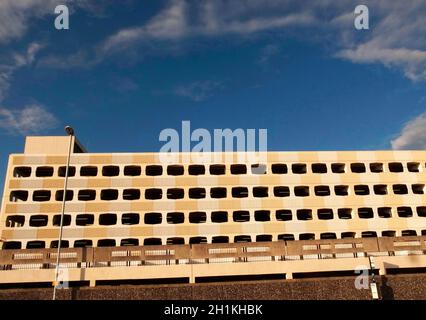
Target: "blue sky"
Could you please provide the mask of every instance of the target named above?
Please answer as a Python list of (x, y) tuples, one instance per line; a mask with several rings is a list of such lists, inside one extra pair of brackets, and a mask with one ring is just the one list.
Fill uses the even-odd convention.
[[(62, 135), (64, 125), (72, 124), (79, 139), (92, 152), (133, 152), (158, 151), (163, 144), (157, 137), (164, 128), (180, 129), (182, 120), (190, 120), (192, 128), (268, 129), (268, 149), (275, 150), (425, 149), (426, 145), (426, 40), (424, 36), (426, 7), (425, 1), (363, 1), (369, 8), (370, 30), (356, 30), (353, 23), (356, 1), (292, 1), (288, 0), (146, 1), (109, 1), (3, 0), (0, 4), (0, 181), (4, 179), (8, 154), (23, 152), (24, 135)], [(64, 3), (70, 8), (70, 30), (54, 29), (54, 7)]]

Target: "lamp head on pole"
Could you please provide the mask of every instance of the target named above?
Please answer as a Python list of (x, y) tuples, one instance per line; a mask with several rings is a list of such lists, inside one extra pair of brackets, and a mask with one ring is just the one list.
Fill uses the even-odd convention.
[(68, 135), (73, 136), (74, 136), (74, 129), (72, 127), (68, 126), (66, 126), (65, 129), (65, 131)]

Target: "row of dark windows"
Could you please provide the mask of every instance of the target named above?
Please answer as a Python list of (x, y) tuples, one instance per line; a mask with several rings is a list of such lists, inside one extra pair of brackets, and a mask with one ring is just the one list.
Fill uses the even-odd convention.
[[(378, 184), (371, 188), (367, 185), (357, 185), (353, 186), (353, 191), (355, 195), (370, 195), (371, 192), (377, 195), (385, 195), (389, 193), (388, 186), (384, 184)], [(414, 184), (410, 186), (403, 184), (394, 184), (391, 188), (394, 195), (403, 195), (411, 192), (414, 194), (425, 194), (425, 184)], [(159, 200), (163, 198), (163, 190), (159, 188), (150, 188), (144, 190), (144, 199), (149, 200)], [(104, 201), (113, 201), (119, 199), (119, 190), (115, 189), (106, 189), (100, 191), (100, 199)], [(51, 201), (51, 190), (37, 190), (33, 192), (32, 200), (38, 202)], [(202, 199), (207, 197), (208, 193), (206, 188), (195, 187), (188, 190), (188, 197), (191, 199)], [(15, 190), (10, 193), (10, 202), (28, 201), (29, 192), (25, 190)], [(92, 201), (96, 199), (96, 190), (89, 189), (78, 191), (77, 199), (80, 201)], [(122, 196), (122, 200), (137, 200), (141, 199), (141, 189), (124, 189)], [(167, 199), (183, 199), (186, 191), (182, 188), (170, 188), (165, 191)], [(228, 197), (228, 191), (226, 187), (215, 187), (210, 189), (210, 198), (215, 199), (224, 198)], [(249, 196), (249, 187), (231, 187), (231, 196), (234, 198), (244, 198)], [(252, 196), (261, 198), (271, 196), (269, 187), (263, 186), (252, 187)], [(291, 196), (290, 187), (284, 186), (276, 186), (272, 188), (273, 197), (286, 197)], [(331, 189), (329, 185), (313, 186), (313, 191), (316, 196), (331, 196)], [(294, 196), (301, 197), (306, 197), (311, 195), (310, 186), (297, 186), (293, 188)], [(349, 196), (349, 185), (337, 185), (333, 187), (335, 196)], [(58, 190), (55, 194), (55, 201), (63, 201), (64, 195), (64, 190)], [(74, 199), (74, 190), (67, 190), (66, 197), (67, 202)]]
[[(279, 209), (274, 211), (268, 210), (255, 210), (252, 216), (248, 210), (238, 210), (231, 212), (231, 219), (235, 222), (248, 222), (250, 221), (265, 222), (271, 221), (271, 215), (275, 215), (276, 221), (290, 221), (294, 219), (305, 221), (314, 219), (314, 212), (310, 209), (298, 209), (293, 211), (289, 209)], [(365, 207), (356, 209), (348, 208), (340, 208), (336, 210), (329, 208), (316, 209), (317, 220), (331, 220), (336, 218), (343, 219), (353, 219), (353, 211), (357, 212), (358, 218), (363, 219), (370, 219), (375, 217), (374, 208)], [(414, 209), (407, 206), (403, 206), (394, 208), (390, 207), (380, 207), (375, 210), (378, 218), (392, 218), (395, 212), (398, 217), (405, 218), (412, 217), (415, 211), (419, 217), (426, 217), (426, 206), (419, 206)], [(163, 214), (160, 212), (148, 212), (143, 215), (143, 223), (147, 225), (163, 224)], [(186, 220), (184, 212), (168, 212), (165, 216), (165, 221), (169, 224), (184, 224)], [(98, 221), (99, 225), (109, 226), (117, 224), (118, 220), (117, 214), (113, 213), (106, 213), (98, 215)], [(121, 216), (121, 225), (137, 225), (141, 223), (140, 213), (126, 213)], [(95, 214), (77, 214), (74, 222), (78, 226), (86, 226), (93, 225), (95, 220)], [(188, 223), (206, 223), (208, 219), (208, 214), (203, 211), (196, 211), (188, 213)], [(24, 226), (26, 217), (23, 215), (11, 215), (6, 218), (6, 227), (11, 227), (15, 228)], [(47, 215), (31, 215), (29, 221), (29, 226), (34, 227), (47, 227), (49, 219)], [(224, 223), (229, 221), (228, 211), (213, 211), (210, 215), (210, 221), (214, 223)], [(60, 226), (61, 215), (55, 215), (52, 222), (53, 226)], [(71, 215), (66, 214), (64, 217), (63, 225), (68, 227), (71, 223)]]
[[(187, 174), (192, 175), (204, 175), (208, 173), (211, 175), (225, 175), (228, 169), (231, 174), (238, 175), (247, 174), (249, 170), (252, 174), (268, 174), (268, 167), (264, 164), (254, 164), (250, 165), (242, 164), (233, 164), (228, 166), (223, 164), (204, 165), (195, 164), (187, 166)], [(381, 163), (352, 163), (348, 165), (344, 163), (333, 163), (329, 166), (324, 163), (315, 163), (310, 165), (311, 173), (322, 174), (330, 172), (335, 173), (346, 173), (348, 166), (351, 173), (364, 173), (368, 170), (373, 173), (379, 173), (384, 172), (386, 164)], [(109, 165), (99, 168), (96, 166), (82, 166), (79, 170), (79, 176), (84, 177), (95, 177), (100, 175), (106, 177), (120, 176), (121, 169), (124, 176), (129, 176), (133, 177), (142, 175), (142, 166), (134, 165), (124, 166), (122, 170), (118, 165)], [(165, 174), (172, 176), (178, 176), (186, 174), (184, 165), (169, 165), (165, 167), (161, 165), (146, 165), (145, 170), (145, 176), (159, 176)], [(304, 174), (308, 173), (309, 164), (299, 163), (290, 164), (276, 163), (271, 165), (270, 171), (274, 174), (287, 174), (291, 172), (294, 174)], [(403, 163), (397, 162), (386, 163), (389, 172), (399, 173), (404, 171), (413, 172), (420, 172), (421, 164), (418, 162), (408, 162), (405, 167)], [(54, 176), (54, 168), (50, 166), (44, 166), (35, 168), (35, 177), (45, 178)], [(32, 168), (26, 166), (14, 167), (13, 176), (19, 178), (30, 177), (32, 174)], [(69, 166), (68, 176), (73, 177), (77, 175), (77, 168), (74, 166)], [(62, 166), (58, 168), (57, 176), (61, 177), (65, 177), (66, 173), (66, 167)]]
[[(273, 241), (273, 236), (268, 234), (264, 234), (255, 236), (245, 235), (238, 235), (233, 237), (225, 236), (216, 236), (212, 237), (211, 243), (229, 243), (232, 239), (234, 243), (245, 243), (254, 241), (257, 242), (269, 242)], [(114, 239), (101, 239), (97, 241), (97, 247), (133, 246), (137, 246), (143, 244), (136, 238), (121, 239), (119, 243)], [(165, 243), (159, 238), (144, 238), (143, 245), (174, 245), (185, 244), (185, 239), (182, 237), (167, 238)], [(25, 244), (27, 249), (37, 249), (46, 247), (46, 242), (41, 240), (29, 241)], [(87, 239), (74, 240), (73, 248), (86, 247), (93, 247), (93, 240)], [(3, 249), (22, 249), (22, 243), (19, 241), (8, 241), (3, 244)], [(207, 237), (198, 236), (189, 238), (189, 244), (203, 244), (208, 243)], [(280, 241), (296, 241), (295, 234), (279, 234), (277, 238)], [(333, 239), (337, 239), (337, 234), (332, 232), (320, 233), (320, 240)], [(299, 240), (315, 240), (315, 233), (301, 233), (298, 237)], [(375, 231), (365, 231), (361, 233), (361, 238), (369, 238), (381, 236)], [(396, 237), (396, 231), (390, 230), (380, 232), (382, 237)], [(418, 236), (416, 230), (403, 230), (400, 236)], [(342, 232), (340, 236), (342, 239), (347, 238), (355, 238), (356, 232)], [(70, 247), (70, 241), (66, 240), (61, 240), (61, 247), (66, 248)], [(58, 241), (55, 240), (50, 242), (50, 248), (58, 248)], [(426, 230), (422, 230), (421, 235), (426, 236)]]

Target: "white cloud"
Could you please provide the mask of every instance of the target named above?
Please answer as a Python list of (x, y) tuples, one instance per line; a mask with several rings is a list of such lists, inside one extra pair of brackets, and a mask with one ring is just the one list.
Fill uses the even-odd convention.
[(4, 64), (0, 64), (0, 103), (4, 99), (8, 91), (10, 86), (10, 82), (14, 72), (18, 69), (32, 64), (34, 63), (37, 52), (42, 49), (43, 45), (36, 42), (34, 42), (29, 44), (24, 54), (18, 53), (14, 53), (12, 56), (12, 60), (8, 63)]
[(218, 90), (222, 89), (222, 83), (215, 81), (207, 80), (205, 81), (197, 81), (189, 84), (176, 86), (174, 92), (176, 95), (188, 98), (196, 102), (200, 102), (205, 100), (209, 98)]
[(58, 121), (55, 116), (45, 109), (42, 105), (34, 104), (25, 106), (22, 110), (12, 110), (4, 107), (0, 107), (0, 128), (11, 134), (22, 134), (20, 135), (34, 134), (54, 128), (58, 125)]
[(405, 125), (397, 137), (391, 141), (391, 145), (393, 149), (399, 150), (404, 149), (415, 149), (426, 150), (426, 112), (421, 114), (407, 123)]
[(125, 50), (129, 46), (137, 44), (145, 40), (176, 40), (189, 37), (200, 36), (213, 36), (231, 34), (248, 34), (262, 31), (272, 29), (282, 28), (287, 26), (304, 25), (312, 24), (315, 20), (313, 16), (308, 12), (296, 13), (287, 13), (281, 12), (272, 16), (249, 16), (245, 18), (230, 16), (233, 6), (222, 2), (208, 1), (191, 6), (184, 0), (172, 0), (169, 5), (145, 24), (141, 26), (122, 29), (105, 40), (101, 47), (101, 52), (106, 53)]

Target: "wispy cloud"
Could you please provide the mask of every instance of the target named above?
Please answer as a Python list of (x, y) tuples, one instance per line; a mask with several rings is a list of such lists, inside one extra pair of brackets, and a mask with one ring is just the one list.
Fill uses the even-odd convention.
[(173, 89), (174, 94), (179, 96), (188, 98), (196, 102), (200, 102), (205, 100), (213, 96), (215, 92), (223, 88), (222, 82), (207, 80), (205, 81), (198, 81), (188, 84), (176, 86), (174, 90)]
[(421, 114), (407, 123), (405, 125), (397, 137), (391, 141), (392, 148), (397, 150), (404, 149), (415, 149), (426, 150), (426, 112)]
[(44, 106), (38, 104), (26, 105), (22, 110), (13, 110), (1, 107), (0, 108), (0, 128), (13, 135), (18, 134), (23, 135), (39, 133), (53, 128), (57, 126), (59, 122), (53, 114), (46, 110)]
[(11, 56), (10, 61), (2, 64), (0, 64), (0, 102), (4, 99), (9, 89), (11, 80), (15, 71), (20, 68), (30, 65), (34, 63), (37, 52), (43, 48), (42, 44), (35, 42), (29, 44), (25, 52), (23, 53), (13, 53)]

